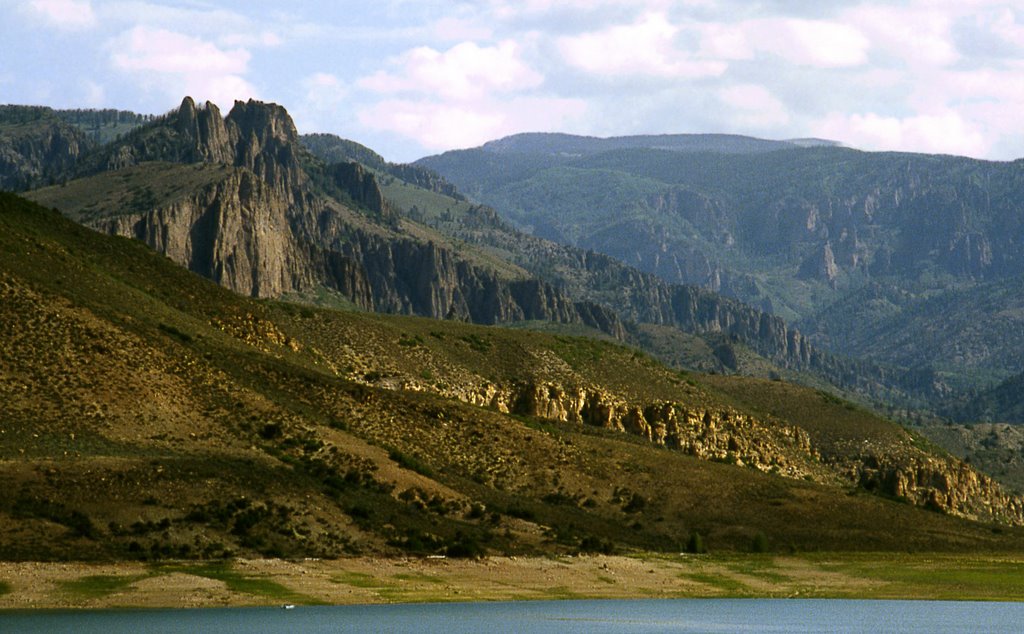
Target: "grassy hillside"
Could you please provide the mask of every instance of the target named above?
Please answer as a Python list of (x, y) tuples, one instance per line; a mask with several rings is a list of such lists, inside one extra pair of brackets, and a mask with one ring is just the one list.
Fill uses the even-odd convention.
[[(524, 384), (567, 391), (586, 388), (615, 403), (675, 402), (694, 411), (724, 412), (735, 422), (759, 415), (716, 381), (673, 372), (627, 347), (562, 335), (328, 310), (241, 298), (170, 263), (136, 242), (101, 236), (21, 199), (3, 193), (0, 203), (0, 485), (10, 494), (0, 498), (0, 557), (11, 559), (217, 558), (230, 555), (335, 556), (347, 553), (542, 553), (634, 549), (678, 551), (697, 533), (714, 550), (747, 550), (761, 533), (771, 549), (926, 550), (1010, 550), (1020, 543), (1021, 530), (971, 522), (860, 492), (809, 454), (785, 453), (787, 463), (812, 477), (794, 478), (688, 455), (620, 431), (523, 413), (527, 406), (475, 406), (474, 389), (486, 396)], [(749, 437), (766, 443), (802, 421), (797, 415), (776, 411), (771, 418), (750, 420)], [(904, 433), (880, 419), (878, 438), (902, 442)], [(812, 396), (786, 393), (814, 409)]]
[(779, 315), (809, 335), (819, 347), (857, 358), (910, 368), (933, 368), (947, 393), (990, 387), (1020, 370), (1021, 321), (1018, 298), (1022, 263), (1018, 247), (1022, 219), (1020, 163), (993, 163), (959, 157), (865, 152), (833, 147), (815, 147), (750, 154), (697, 151), (667, 151), (654, 145), (580, 154), (571, 151), (575, 144), (547, 136), (544, 145), (513, 143), (514, 138), (475, 149), (451, 152), (417, 162), (444, 175), (479, 202), (492, 205), (503, 217), (541, 236), (607, 254), (669, 281), (702, 285)]

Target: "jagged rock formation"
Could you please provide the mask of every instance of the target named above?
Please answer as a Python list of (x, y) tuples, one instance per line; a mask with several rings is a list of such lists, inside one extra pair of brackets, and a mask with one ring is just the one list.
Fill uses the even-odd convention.
[(624, 325), (613, 313), (593, 303), (574, 302), (548, 284), (537, 280), (505, 280), (493, 272), (470, 264), (436, 244), (357, 230), (339, 223), (322, 222), (321, 239), (332, 247), (316, 255), (324, 276), (319, 278), (361, 307), (381, 312), (404, 313), (490, 324), (529, 320), (538, 320), (585, 324), (621, 338), (624, 332)]
[(191, 97), (186, 97), (179, 108), (153, 124), (137, 128), (122, 141), (111, 145), (83, 161), (78, 170), (81, 175), (122, 169), (150, 161), (161, 161), (186, 164), (204, 162), (244, 167), (263, 180), (289, 203), (295, 202), (296, 190), (305, 182), (306, 177), (300, 166), (297, 151), (298, 134), (290, 117), (282, 106), (252, 101), (236, 103), (226, 118), (222, 117), (218, 106), (209, 102), (198, 108)]
[(838, 386), (876, 398), (904, 398), (907, 393), (932, 396), (941, 393), (945, 386), (926, 370), (908, 371), (834, 355), (812, 343), (809, 339), (778, 316), (696, 286), (672, 284), (604, 254), (563, 245), (517, 231), (501, 220), (492, 208), (477, 205), (468, 214), (441, 229), (461, 240), (513, 254), (513, 261), (527, 270), (552, 281), (571, 296), (611, 308), (625, 323), (654, 324), (674, 327), (689, 333), (725, 335), (748, 346), (781, 366), (816, 373)]
[(352, 198), (356, 204), (365, 208), (378, 218), (396, 221), (396, 216), (384, 196), (373, 175), (365, 170), (361, 164), (355, 162), (334, 163), (327, 167), (327, 173), (338, 187)]
[[(977, 353), (967, 360), (945, 343), (968, 338), (973, 327), (1003, 313), (967, 298), (965, 291), (1017, 278), (1024, 274), (1021, 240), (1022, 161), (988, 162), (961, 157), (862, 152), (840, 147), (765, 148), (764, 152), (730, 153), (723, 147), (670, 147), (653, 138), (590, 139), (563, 135), (527, 135), (419, 160), (416, 164), (436, 170), (481, 203), (493, 206), (508, 220), (536, 235), (604, 253), (673, 283), (697, 284), (756, 306), (769, 307), (820, 346), (844, 355), (910, 368), (965, 368), (965, 382), (979, 381), (972, 389), (991, 387), (978, 379), (983, 375), (1004, 377), (1024, 371), (1018, 351), (1024, 342), (1020, 321), (992, 324), (999, 329), (990, 341), (978, 342)], [(884, 303), (858, 301), (860, 293), (875, 283), (893, 289)], [(971, 315), (949, 333), (946, 318), (950, 309)], [(922, 336), (942, 329), (942, 337)]]
[(682, 451), (702, 459), (726, 462), (795, 478), (822, 477), (814, 463), (821, 461), (846, 480), (871, 492), (883, 494), (944, 513), (976, 520), (1024, 525), (1024, 499), (1009, 494), (994, 480), (956, 459), (941, 459), (921, 452), (887, 453), (880, 456), (873, 453), (854, 457), (820, 454), (807, 432), (796, 426), (765, 422), (737, 411), (703, 408), (677, 402), (633, 403), (597, 388), (568, 388), (549, 382), (519, 384), (503, 389), (487, 383), (472, 391), (458, 392), (453, 396), (480, 406), (557, 421), (583, 424), (637, 435), (655, 444)]
[(681, 451), (702, 459), (721, 461), (797, 478), (811, 475), (805, 461), (813, 455), (808, 434), (799, 428), (783, 425), (767, 425), (747, 415), (734, 411), (702, 407), (667, 401), (637, 404), (598, 388), (567, 388), (552, 382), (530, 382), (516, 385), (504, 390), (489, 385), (463, 396), (464, 400), (501, 411), (603, 428), (639, 436), (654, 444)]
[(66, 174), (82, 154), (93, 146), (88, 137), (76, 128), (64, 122), (50, 108), (21, 106), (0, 106), (0, 190), (19, 191), (43, 185)]
[[(355, 209), (317, 194), (305, 169), (295, 126), (283, 107), (251, 101), (237, 102), (225, 118), (213, 103), (199, 107), (187, 97), (179, 109), (83, 161), (78, 171), (96, 174), (170, 163), (163, 169), (172, 176), (185, 163), (216, 172), (208, 185), (163, 202), (155, 195), (150, 205), (79, 218), (100, 231), (139, 239), (184, 266), (238, 292), (258, 297), (273, 297), (322, 285), (337, 291), (361, 309), (403, 313), (489, 324), (525, 320), (542, 320), (584, 324), (622, 338), (625, 329), (615, 314), (595, 304), (572, 300), (546, 282), (511, 278), (469, 263), (449, 249), (403, 234), (372, 173), (355, 163), (332, 164), (323, 171), (331, 188), (347, 197)], [(79, 207), (110, 205), (101, 199), (64, 201)], [(77, 212), (58, 203), (74, 216)]]
[(286, 203), (277, 191), (247, 169), (233, 168), (221, 179), (181, 200), (140, 213), (122, 214), (89, 222), (90, 226), (106, 233), (138, 239), (183, 266), (237, 292), (256, 297), (276, 297), (285, 292), (310, 286), (316, 281), (306, 253), (290, 230)]
[(837, 266), (835, 256), (830, 242), (825, 242), (821, 249), (810, 256), (802, 263), (799, 272), (799, 276), (805, 279), (817, 280), (824, 281), (833, 286), (837, 278), (839, 270)]
[(314, 154), (329, 164), (356, 162), (416, 186), (459, 200), (465, 200), (464, 196), (450, 183), (434, 171), (416, 165), (391, 163), (372, 150), (356, 142), (338, 137), (332, 134), (314, 133), (300, 136), (302, 144)]
[(896, 457), (867, 454), (844, 465), (851, 480), (868, 490), (906, 500), (910, 503), (942, 512), (969, 518), (1024, 525), (1024, 499), (1010, 495), (991, 478), (978, 472), (962, 462), (952, 458), (944, 460), (929, 456)]
[(571, 386), (548, 380), (519, 382), (503, 385), (478, 380), (442, 389), (409, 376), (399, 381), (393, 377), (380, 384), (395, 389), (427, 390), (501, 412), (524, 415), (548, 420), (596, 427), (636, 435), (650, 442), (703, 459), (739, 465), (792, 478), (833, 479), (943, 513), (975, 520), (1024, 525), (1024, 499), (1010, 494), (996, 482), (955, 458), (939, 458), (914, 449), (856, 454), (816, 447), (807, 430), (776, 421), (768, 422), (734, 410), (675, 401), (637, 402), (597, 386)]

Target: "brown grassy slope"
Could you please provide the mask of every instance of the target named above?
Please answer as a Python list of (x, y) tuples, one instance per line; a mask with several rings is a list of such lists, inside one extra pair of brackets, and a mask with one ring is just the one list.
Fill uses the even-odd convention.
[(317, 310), (240, 298), (167, 262), (134, 242), (100, 236), (12, 196), (0, 195), (0, 535), (0, 557), (19, 559), (217, 557), (229, 554), (332, 556), (352, 552), (472, 553), (477, 552), (562, 552), (582, 549), (639, 548), (675, 551), (698, 531), (713, 549), (745, 549), (760, 531), (774, 548), (918, 550), (1012, 549), (1022, 536), (838, 488), (695, 459), (616, 432), (508, 415), (456, 401), (442, 391), (395, 389), (386, 375), (450, 385), (480, 377), (495, 381), (568, 376), (638, 399), (663, 398), (726, 407), (728, 403), (630, 350), (593, 341), (444, 322)]

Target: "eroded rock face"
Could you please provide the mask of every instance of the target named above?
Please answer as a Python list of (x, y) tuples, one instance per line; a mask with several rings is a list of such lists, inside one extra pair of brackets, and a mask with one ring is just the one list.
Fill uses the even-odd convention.
[(710, 408), (669, 401), (637, 403), (597, 387), (567, 387), (549, 380), (501, 386), (486, 382), (472, 387), (454, 388), (441, 392), (469, 403), (509, 413), (612, 430), (641, 437), (654, 444), (683, 452), (701, 459), (731, 463), (794, 478), (811, 476), (817, 470), (811, 466), (818, 458), (807, 433), (796, 427), (774, 423), (769, 424), (736, 411)]
[(844, 464), (848, 477), (867, 490), (906, 500), (911, 503), (945, 513), (977, 520), (1024, 525), (1024, 500), (1009, 494), (996, 482), (955, 458), (939, 459), (929, 456), (908, 456), (899, 458), (869, 454)]
[(246, 169), (235, 169), (228, 176), (180, 201), (142, 213), (103, 219), (94, 223), (92, 227), (104, 232), (138, 239), (176, 262), (237, 292), (256, 297), (276, 297), (285, 292), (313, 284), (314, 278), (307, 258), (289, 229), (287, 203), (262, 180)]
[[(475, 386), (440, 390), (447, 396), (506, 413), (603, 428), (639, 436), (656, 445), (682, 451), (698, 458), (744, 466), (792, 478), (819, 479), (825, 471), (841, 482), (845, 481), (870, 491), (950, 515), (1016, 525), (1024, 525), (1024, 499), (1008, 494), (999, 484), (955, 458), (941, 459), (919, 452), (907, 451), (880, 456), (874, 453), (852, 457), (822, 455), (812, 444), (809, 433), (799, 427), (761, 420), (739, 412), (670, 401), (636, 403), (597, 387), (568, 387), (547, 380), (502, 386), (486, 382)], [(409, 387), (398, 383), (391, 388)]]
[(49, 180), (67, 173), (79, 158), (92, 144), (82, 131), (54, 117), (50, 108), (13, 106), (2, 106), (0, 110), (0, 119), (7, 115), (24, 120), (21, 124), (5, 126), (0, 132), (0, 190), (19, 191), (43, 185)]
[(332, 288), (363, 309), (487, 323), (540, 320), (589, 325), (621, 339), (625, 328), (615, 314), (595, 304), (573, 301), (547, 283), (506, 278), (471, 264), (447, 248), (407, 236), (393, 229), (398, 222), (373, 175), (356, 164), (331, 166), (327, 175), (364, 213), (384, 223), (376, 226), (354, 220), (353, 211), (313, 196), (305, 185), (310, 180), (300, 164), (298, 134), (290, 117), (281, 106), (252, 101), (236, 103), (225, 119), (213, 103), (198, 108), (191, 98), (184, 99), (179, 110), (113, 149), (107, 160), (106, 169), (151, 161), (219, 164), (231, 174), (180, 200), (142, 212), (91, 221), (91, 226), (105, 232), (136, 238), (186, 267), (242, 294), (269, 298), (322, 285)]
[(474, 266), (459, 258), (451, 251), (433, 243), (363, 231), (335, 219), (321, 220), (321, 243), (330, 246), (317, 252), (319, 267), (327, 283), (350, 298), (357, 305), (380, 312), (411, 314), (485, 324), (538, 320), (587, 325), (619, 338), (624, 337), (624, 326), (614, 313), (598, 305), (586, 302), (574, 302), (548, 284), (534, 280), (506, 280), (491, 271)]

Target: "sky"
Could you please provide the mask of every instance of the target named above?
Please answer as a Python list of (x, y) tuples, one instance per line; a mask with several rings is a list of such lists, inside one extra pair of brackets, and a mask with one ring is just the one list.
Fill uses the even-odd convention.
[(775, 139), (814, 137), (836, 140), (859, 149), (955, 154), (993, 160), (1024, 158), (1024, 3), (992, 0), (814, 0), (466, 0), (283, 1), (129, 0), (0, 0), (0, 103), (47, 105), (57, 108), (113, 108), (160, 115), (177, 107), (185, 95), (217, 104), (225, 114), (236, 99), (275, 102), (287, 107), (300, 132), (329, 132), (363, 143), (393, 162), (405, 161), (522, 132), (561, 132), (599, 136), (676, 133), (733, 133)]

